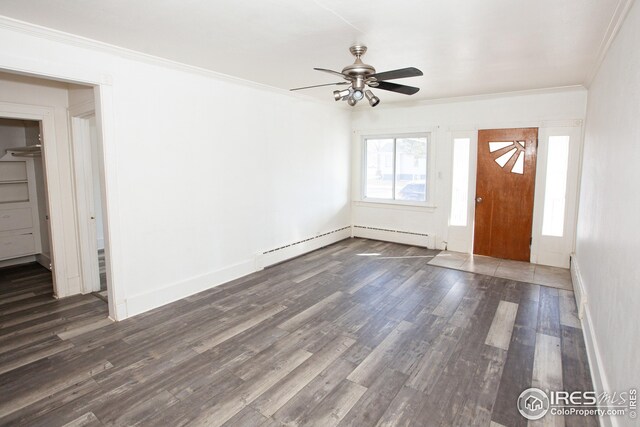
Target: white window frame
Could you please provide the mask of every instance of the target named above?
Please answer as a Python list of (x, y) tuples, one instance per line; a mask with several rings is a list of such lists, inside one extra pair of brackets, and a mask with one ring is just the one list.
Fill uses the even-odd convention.
[[(361, 152), (360, 197), (360, 202), (375, 204), (382, 204), (412, 206), (425, 207), (434, 207), (433, 203), (435, 192), (434, 184), (435, 180), (433, 176), (434, 168), (434, 156), (431, 132), (421, 132), (403, 133), (399, 132), (397, 133), (373, 134), (361, 135), (360, 148)], [(426, 177), (426, 201), (417, 201), (395, 200), (395, 191), (396, 159), (396, 140), (404, 138), (426, 138), (427, 143), (426, 156), (427, 154), (425, 175)], [(394, 139), (393, 160), (393, 172), (392, 194), (394, 199), (390, 199), (370, 198), (366, 197), (367, 179), (367, 146), (366, 141), (370, 139)]]

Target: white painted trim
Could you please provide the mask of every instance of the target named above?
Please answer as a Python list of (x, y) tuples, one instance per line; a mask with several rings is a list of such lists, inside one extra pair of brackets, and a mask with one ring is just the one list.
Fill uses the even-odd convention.
[(437, 206), (431, 206), (426, 204), (406, 203), (399, 201), (392, 202), (388, 201), (381, 202), (377, 201), (370, 201), (374, 199), (369, 199), (365, 200), (356, 200), (352, 201), (352, 205), (358, 207), (376, 208), (385, 209), (404, 211), (429, 212), (434, 212), (437, 208)]
[(126, 299), (126, 290), (121, 283), (123, 261), (121, 253), (121, 242), (113, 237), (123, 235), (119, 228), (119, 206), (117, 192), (119, 185), (118, 179), (117, 136), (114, 117), (113, 96), (113, 86), (105, 85), (94, 86), (94, 99), (97, 134), (98, 141), (99, 173), (101, 177), (102, 213), (104, 233), (105, 265), (110, 318), (116, 321), (122, 320), (128, 317)]
[(430, 235), (423, 235), (410, 232), (405, 232), (401, 230), (392, 230), (376, 229), (375, 227), (359, 226), (354, 225), (353, 230), (353, 236), (363, 238), (388, 242), (431, 248), (435, 247), (434, 237)]
[(577, 127), (582, 125), (583, 120), (579, 119), (570, 119), (568, 120), (538, 120), (514, 122), (482, 122), (482, 124), (459, 124), (451, 125), (445, 128), (445, 131), (462, 133), (467, 132), (472, 132), (484, 129), (520, 128), (531, 127), (541, 128), (558, 127)]
[(575, 254), (571, 254), (571, 263), (570, 270), (572, 282), (573, 283), (574, 293), (578, 310), (578, 315), (579, 319), (583, 319), (584, 315), (584, 309), (587, 303), (587, 298), (585, 290), (584, 290), (582, 278), (580, 273)]
[(126, 298), (126, 312), (128, 317), (136, 315), (179, 300), (194, 294), (207, 290), (256, 271), (254, 260), (247, 260), (222, 269), (175, 283), (162, 288), (131, 296)]
[[(448, 147), (451, 159), (450, 168), (451, 175), (448, 186), (449, 190), (447, 200), (447, 234), (444, 238), (448, 249), (455, 251), (469, 253), (473, 252), (474, 225), (475, 215), (475, 199), (477, 171), (477, 140), (478, 134), (477, 130), (463, 130), (449, 132), (447, 137)], [(453, 148), (455, 139), (469, 138), (469, 142), (468, 188), (467, 197), (467, 226), (454, 226), (450, 224), (452, 205), (453, 174), (454, 168)]]
[(91, 141), (86, 139), (89, 132), (88, 116), (96, 114), (93, 110), (69, 109), (70, 142), (71, 146), (73, 175), (75, 189), (76, 227), (78, 234), (78, 241), (82, 282), (82, 293), (96, 292), (100, 290), (99, 268), (97, 257), (97, 240), (95, 228), (95, 224), (89, 221), (94, 204), (93, 183), (93, 175), (91, 169)]
[[(303, 93), (295, 92), (244, 79), (203, 68), (117, 46), (73, 34), (26, 22), (0, 15), (0, 28), (6, 29), (42, 39), (82, 48), (114, 55), (122, 58), (162, 67), (221, 80), (237, 84), (309, 101), (325, 105), (332, 104), (337, 108), (352, 109), (344, 103), (337, 104), (329, 97), (325, 100), (312, 97)], [(103, 84), (112, 85), (112, 78), (107, 75), (102, 75), (100, 79), (91, 81), (94, 84)], [(86, 79), (73, 77), (67, 80), (72, 83)], [(16, 70), (28, 73), (28, 70)]]
[(585, 86), (589, 87), (597, 74), (612, 43), (623, 24), (626, 17), (634, 2), (634, 0), (618, 0), (618, 3), (598, 49), (598, 53), (597, 58), (585, 81)]
[(376, 108), (378, 111), (389, 108), (402, 108), (429, 105), (447, 103), (476, 101), (532, 95), (537, 95), (550, 94), (575, 90), (586, 90), (586, 86), (579, 84), (578, 85), (556, 86), (542, 88), (517, 90), (504, 92), (476, 94), (470, 95), (447, 97), (426, 99), (414, 100), (406, 100), (390, 101), (379, 104)]
[(263, 253), (256, 255), (255, 264), (255, 271), (260, 270), (268, 266), (291, 259), (304, 254), (321, 248), (345, 239), (352, 237), (352, 227), (348, 226), (342, 230), (324, 235), (317, 238), (310, 239), (306, 241), (276, 250), (270, 251), (264, 251)]
[[(436, 183), (436, 142), (438, 126), (431, 127), (400, 128), (392, 129), (353, 130), (354, 138), (353, 142), (355, 149), (351, 152), (356, 154), (356, 160), (360, 172), (357, 178), (357, 194), (352, 195), (352, 201), (363, 204), (361, 206), (371, 205), (377, 207), (395, 205), (405, 207), (410, 207), (424, 209), (435, 209), (434, 203), (436, 199), (437, 186)], [(366, 150), (365, 140), (368, 138), (384, 138), (393, 139), (410, 136), (427, 138), (427, 158), (426, 183), (428, 192), (426, 201), (422, 203), (410, 203), (394, 200), (365, 199), (366, 187)], [(394, 152), (394, 163), (395, 161), (395, 150)]]
[[(598, 343), (588, 302), (588, 298), (580, 272), (578, 262), (576, 257), (572, 255), (571, 260), (571, 273), (576, 301), (578, 308), (578, 315), (581, 322), (583, 335), (594, 389), (598, 395), (604, 391), (612, 392), (604, 369), (600, 347)], [(617, 427), (619, 424), (617, 417), (601, 417), (599, 419), (601, 426), (613, 427)]]
[[(563, 126), (540, 128), (538, 136), (539, 141), (537, 155), (532, 232), (532, 240), (530, 262), (536, 264), (546, 265), (569, 269), (569, 257), (574, 248), (575, 235), (578, 209), (580, 170), (580, 161), (583, 142), (582, 137), (581, 121), (576, 121), (573, 126)], [(569, 152), (566, 182), (565, 207), (562, 236), (546, 236), (542, 234), (545, 203), (546, 180), (549, 146), (549, 139), (553, 136), (569, 136)]]
[(2, 268), (16, 265), (35, 262), (37, 260), (36, 259), (35, 255), (28, 255), (23, 257), (13, 258), (9, 259), (0, 261), (0, 268)]
[(37, 262), (45, 268), (49, 270), (51, 270), (51, 260), (49, 256), (43, 253), (40, 253), (35, 255), (35, 261)]
[[(234, 83), (313, 102), (326, 105), (331, 104), (338, 108), (353, 110), (344, 103), (335, 103), (332, 99), (322, 100), (300, 92), (294, 92), (221, 73), (200, 67), (190, 65), (117, 46), (80, 36), (22, 21), (4, 16), (0, 16), (0, 27), (43, 39), (110, 54), (123, 58), (190, 73), (223, 80)], [(377, 106), (377, 110), (389, 108), (456, 102), (464, 102), (490, 99), (562, 92), (564, 91), (585, 89), (585, 85), (567, 85), (542, 88), (519, 90), (495, 93), (416, 100), (404, 100), (382, 103)], [(100, 79), (89, 81), (83, 78), (75, 77), (69, 79), (70, 82), (84, 81), (96, 84), (112, 84), (111, 77), (103, 74)], [(615, 30), (616, 34), (623, 20), (620, 19)], [(622, 17), (623, 19), (631, 5), (627, 5)], [(632, 3), (634, 0), (620, 0), (621, 3)], [(29, 70), (15, 70), (29, 73)], [(602, 55), (606, 54), (606, 49)], [(597, 64), (601, 63), (601, 58)]]
[(95, 114), (95, 104), (93, 100), (88, 100), (81, 103), (73, 105), (68, 108), (68, 112), (70, 117), (80, 117), (85, 118)]

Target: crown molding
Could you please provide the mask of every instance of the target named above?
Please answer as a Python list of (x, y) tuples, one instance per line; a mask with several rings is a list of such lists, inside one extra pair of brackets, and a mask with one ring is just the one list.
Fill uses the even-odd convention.
[(597, 74), (613, 41), (618, 33), (623, 24), (626, 17), (634, 2), (634, 0), (619, 0), (616, 6), (616, 8), (598, 49), (598, 54), (595, 62), (585, 81), (585, 86), (588, 88)]
[(450, 97), (417, 100), (413, 101), (401, 101), (382, 103), (376, 108), (377, 110), (399, 108), (413, 107), (437, 104), (442, 104), (488, 100), (503, 98), (532, 95), (539, 95), (578, 91), (586, 92), (587, 88), (582, 85), (570, 85), (568, 86), (562, 86), (522, 90), (480, 94)]
[(144, 63), (224, 81), (282, 95), (293, 98), (326, 106), (331, 105), (332, 101), (325, 101), (299, 93), (241, 78), (203, 68), (148, 54), (65, 32), (0, 15), (0, 29), (5, 29), (46, 40), (80, 48), (92, 50), (116, 56), (125, 59)]

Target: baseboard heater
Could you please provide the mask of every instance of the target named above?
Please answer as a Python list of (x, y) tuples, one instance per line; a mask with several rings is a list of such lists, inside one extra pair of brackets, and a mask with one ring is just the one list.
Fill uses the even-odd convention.
[(359, 226), (355, 225), (354, 228), (364, 229), (378, 231), (390, 232), (402, 234), (420, 236), (424, 237), (428, 237), (429, 235), (425, 233), (421, 233), (405, 231), (396, 230), (373, 227), (363, 226)]
[(279, 251), (298, 245), (315, 240), (319, 239), (323, 237), (343, 231), (351, 228), (351, 226), (347, 226), (334, 230), (312, 237), (302, 240), (286, 245), (266, 251), (262, 253), (264, 255)]
[(433, 236), (426, 233), (399, 230), (376, 227), (354, 225), (353, 235), (356, 237), (360, 237), (409, 245), (431, 248), (435, 247), (435, 240)]

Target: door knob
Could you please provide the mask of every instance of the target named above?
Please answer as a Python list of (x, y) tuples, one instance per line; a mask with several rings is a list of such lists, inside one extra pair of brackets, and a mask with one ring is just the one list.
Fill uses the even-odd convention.
[(476, 200), (477, 203), (481, 203), (483, 200), (483, 198), (481, 197), (477, 197)]

